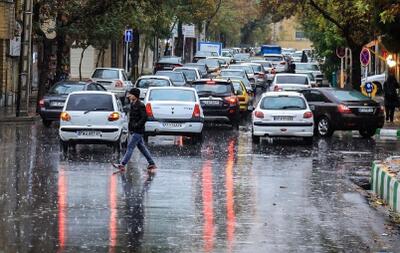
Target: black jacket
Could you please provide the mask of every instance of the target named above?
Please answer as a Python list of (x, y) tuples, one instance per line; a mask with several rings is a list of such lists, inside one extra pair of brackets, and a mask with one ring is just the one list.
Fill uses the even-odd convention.
[(146, 120), (147, 122), (147, 116), (145, 107), (144, 103), (143, 103), (138, 99), (135, 103), (131, 103), (129, 117), (130, 115), (129, 122), (129, 131), (132, 133), (144, 134), (145, 126)]
[(389, 76), (387, 80), (385, 81), (383, 86), (384, 92), (385, 106), (390, 106), (395, 107), (399, 106), (399, 99), (397, 94), (397, 90), (399, 87), (399, 85), (394, 76)]

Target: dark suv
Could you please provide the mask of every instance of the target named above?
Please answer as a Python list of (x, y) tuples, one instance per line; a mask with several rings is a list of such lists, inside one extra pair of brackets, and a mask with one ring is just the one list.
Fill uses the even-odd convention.
[(230, 81), (218, 79), (201, 79), (193, 82), (192, 85), (196, 90), (200, 99), (201, 105), (202, 106), (206, 121), (229, 122), (235, 129), (239, 129), (240, 113), (239, 101), (234, 90), (233, 84)]

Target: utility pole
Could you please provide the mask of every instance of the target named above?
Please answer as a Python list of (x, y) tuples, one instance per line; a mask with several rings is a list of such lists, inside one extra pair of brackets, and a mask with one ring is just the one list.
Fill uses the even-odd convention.
[(23, 116), (28, 116), (29, 100), (31, 82), (31, 74), (32, 54), (31, 50), (32, 36), (32, 17), (33, 5), (32, 0), (24, 0), (23, 24), (22, 28), (21, 49), (21, 53), (19, 61), (19, 72), (17, 96), (16, 113), (16, 117)]

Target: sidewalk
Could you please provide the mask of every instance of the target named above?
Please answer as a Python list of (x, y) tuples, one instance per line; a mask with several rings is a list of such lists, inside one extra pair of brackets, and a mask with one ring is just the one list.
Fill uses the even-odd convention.
[(14, 123), (17, 122), (33, 122), (41, 118), (40, 117), (36, 112), (36, 109), (34, 105), (31, 105), (29, 109), (28, 116), (24, 116), (16, 117), (16, 110), (15, 106), (4, 107), (0, 107), (0, 124)]
[(394, 121), (393, 123), (387, 122), (385, 122), (385, 124), (383, 128), (382, 129), (378, 129), (376, 133), (378, 135), (381, 137), (391, 137), (391, 138), (395, 137), (400, 138), (400, 113), (399, 109), (396, 109), (395, 114)]

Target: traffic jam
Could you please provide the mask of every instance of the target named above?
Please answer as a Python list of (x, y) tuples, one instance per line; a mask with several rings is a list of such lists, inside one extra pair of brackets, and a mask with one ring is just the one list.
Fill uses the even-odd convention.
[(305, 50), (298, 52), (291, 52), (276, 46), (266, 45), (245, 53), (239, 48), (224, 49), (219, 52), (197, 51), (191, 63), (184, 63), (180, 57), (169, 56), (160, 58), (154, 67), (153, 74), (140, 76), (134, 83), (129, 80), (128, 75), (123, 69), (111, 68), (96, 68), (88, 82), (62, 81), (54, 85), (43, 99), (39, 101), (42, 124), (48, 127), (54, 122), (60, 122), (59, 127), (60, 145), (64, 153), (77, 144), (107, 144), (113, 147), (116, 153), (127, 146), (129, 131), (129, 102), (125, 96), (133, 88), (140, 89), (140, 100), (144, 103), (147, 116), (143, 138), (147, 142), (150, 137), (160, 135), (185, 136), (193, 143), (200, 143), (203, 138), (203, 129), (209, 125), (218, 126), (229, 131), (239, 130), (240, 125), (249, 124), (253, 143), (260, 143), (263, 139), (296, 138), (312, 145), (314, 137), (331, 137), (335, 131), (358, 131), (363, 138), (371, 138), (384, 123), (384, 107), (356, 90), (347, 90), (330, 87), (325, 81), (318, 61), (310, 56), (305, 63), (300, 55), (310, 53)]

